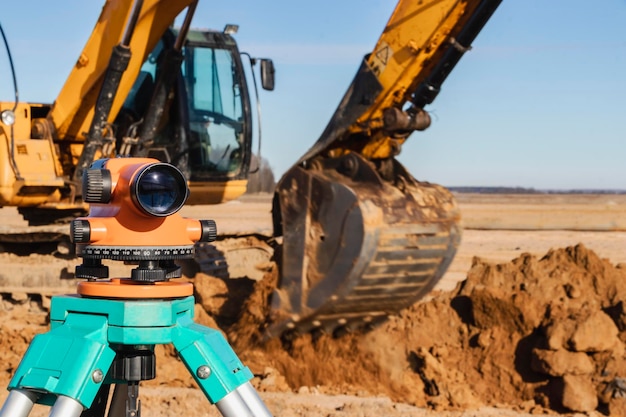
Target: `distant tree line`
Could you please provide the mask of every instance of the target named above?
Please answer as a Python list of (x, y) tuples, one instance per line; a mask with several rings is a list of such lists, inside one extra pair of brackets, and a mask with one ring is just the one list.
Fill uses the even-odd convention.
[(539, 194), (543, 192), (537, 190), (533, 188), (517, 187), (507, 187), (503, 186), (495, 187), (467, 186), (462, 186), (458, 187), (446, 187), (452, 191), (462, 193), (470, 193), (493, 194)]
[(276, 184), (274, 174), (268, 161), (264, 157), (259, 158), (257, 155), (253, 155), (251, 161), (251, 174), (249, 177), (246, 194), (261, 193), (273, 193)]
[(604, 189), (580, 189), (558, 190), (538, 190), (534, 188), (518, 187), (492, 187), (470, 186), (459, 186), (457, 187), (447, 187), (450, 191), (461, 193), (499, 194), (626, 194), (626, 190)]

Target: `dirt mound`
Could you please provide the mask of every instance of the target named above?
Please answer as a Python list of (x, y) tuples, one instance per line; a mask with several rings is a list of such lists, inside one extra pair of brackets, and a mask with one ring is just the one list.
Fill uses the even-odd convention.
[[(451, 293), (434, 294), (429, 300), (414, 305), (367, 334), (349, 334), (337, 339), (324, 335), (309, 335), (283, 340), (263, 341), (262, 332), (268, 297), (277, 275), (272, 272), (254, 286), (248, 279), (224, 281), (206, 276), (195, 278), (197, 291), (196, 322), (220, 327), (256, 376), (253, 382), (260, 391), (365, 395), (385, 395), (395, 401), (438, 409), (471, 409), (486, 405), (511, 407), (532, 413), (550, 409), (560, 412), (597, 410), (608, 415), (626, 415), (626, 359), (624, 353), (626, 338), (626, 265), (615, 266), (581, 245), (551, 251), (541, 258), (525, 254), (508, 263), (494, 264), (475, 258), (466, 279)], [(41, 302), (18, 298), (3, 300), (0, 327), (0, 383), (6, 384), (33, 334), (46, 331), (46, 312)], [(168, 357), (175, 356), (171, 348), (158, 346), (158, 378), (145, 385), (196, 386), (181, 363)]]
[(251, 342), (258, 342), (254, 330), (260, 321), (259, 307), (267, 297), (267, 283), (260, 283), (260, 296), (244, 310), (243, 318), (237, 323), (235, 344), (255, 373), (261, 376), (270, 374), (277, 388), (283, 388), (283, 380), (291, 389), (338, 394), (384, 394), (396, 401), (440, 409), (476, 408), (482, 405), (509, 405), (528, 411), (545, 408), (561, 412), (597, 410), (612, 415), (625, 414), (626, 364), (623, 347), (626, 340), (626, 269), (623, 265), (615, 266), (581, 245), (551, 251), (541, 258), (525, 254), (508, 263), (495, 265), (476, 258), (467, 277), (453, 292), (436, 295), (426, 302), (418, 303), (369, 333), (348, 335), (337, 340), (326, 336), (304, 336), (288, 341), (273, 341), (252, 347)]

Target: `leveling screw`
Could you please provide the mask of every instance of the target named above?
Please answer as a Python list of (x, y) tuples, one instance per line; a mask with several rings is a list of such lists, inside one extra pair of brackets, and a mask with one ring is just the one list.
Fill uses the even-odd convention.
[(206, 379), (210, 376), (211, 372), (211, 370), (207, 365), (203, 365), (197, 368), (196, 375), (201, 379)]

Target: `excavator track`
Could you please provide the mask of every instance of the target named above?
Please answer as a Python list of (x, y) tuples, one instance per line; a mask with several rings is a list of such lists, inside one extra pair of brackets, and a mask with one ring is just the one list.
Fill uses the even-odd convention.
[(312, 169), (294, 168), (281, 181), (275, 201), (275, 215), (280, 215), (284, 229), (280, 282), (272, 300), (271, 324), (268, 329), (270, 338), (291, 332), (305, 333), (317, 330), (332, 333), (370, 327), (416, 302), (430, 291), (441, 278), (452, 260), (460, 240), (459, 213), (453, 197), (449, 191), (437, 185), (417, 182), (394, 160), (395, 183), (382, 180), (372, 165), (354, 153), (344, 157), (325, 161), (326, 166)]

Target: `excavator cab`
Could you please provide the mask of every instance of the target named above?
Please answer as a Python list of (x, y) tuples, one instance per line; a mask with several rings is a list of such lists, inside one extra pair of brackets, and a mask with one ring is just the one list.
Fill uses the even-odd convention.
[[(177, 73), (171, 94), (166, 103), (163, 117), (152, 142), (143, 149), (128, 150), (135, 144), (133, 131), (141, 122), (151, 104), (157, 79), (167, 52), (173, 45), (176, 35), (175, 30), (170, 30), (150, 53), (129, 93), (115, 124), (123, 127), (116, 140), (119, 154), (125, 155), (143, 152), (143, 156), (153, 157), (175, 165), (187, 175), (191, 192), (189, 204), (212, 204), (224, 202), (236, 198), (245, 192), (251, 163), (253, 137), (251, 103), (244, 63), (235, 41), (229, 33), (214, 31), (189, 31), (182, 52), (183, 59)], [(273, 89), (274, 83), (273, 65), (271, 60), (261, 59), (262, 86), (266, 89)], [(249, 64), (254, 65), (257, 60), (251, 59)], [(251, 67), (250, 73), (255, 77)]]

